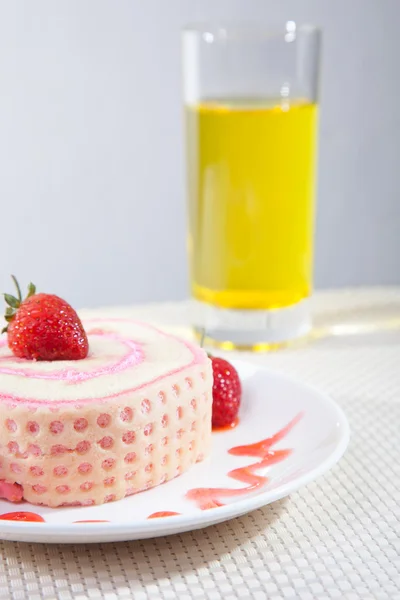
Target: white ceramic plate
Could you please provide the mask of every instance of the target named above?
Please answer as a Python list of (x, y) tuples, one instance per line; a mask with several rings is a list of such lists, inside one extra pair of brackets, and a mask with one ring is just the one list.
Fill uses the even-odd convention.
[[(0, 519), (0, 538), (19, 541), (54, 543), (122, 541), (166, 535), (200, 528), (236, 517), (282, 498), (326, 472), (339, 460), (346, 448), (349, 438), (349, 427), (343, 412), (331, 399), (312, 388), (244, 362), (234, 362), (242, 379), (244, 392), (239, 423), (235, 429), (214, 433), (212, 453), (207, 460), (194, 466), (189, 472), (163, 485), (117, 502), (91, 507), (51, 509), (27, 504), (16, 505), (0, 500), (0, 515), (16, 511), (32, 512), (41, 516), (45, 522), (20, 522)], [(272, 436), (291, 422), (292, 426), (281, 439), (256, 446), (254, 444)], [(180, 514), (148, 518), (158, 512), (171, 512)], [(187, 498), (188, 491), (199, 488), (204, 491), (190, 494), (196, 499)], [(252, 445), (231, 453), (231, 448)], [(76, 521), (104, 521), (88, 523), (76, 523)]]

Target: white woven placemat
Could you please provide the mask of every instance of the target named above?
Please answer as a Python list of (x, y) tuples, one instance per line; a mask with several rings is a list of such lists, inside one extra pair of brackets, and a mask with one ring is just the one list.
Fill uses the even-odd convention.
[[(322, 323), (363, 321), (380, 324), (386, 331), (373, 334), (328, 338), (306, 347), (269, 355), (245, 356), (250, 359), (313, 384), (332, 395), (345, 411), (350, 421), (352, 439), (345, 457), (328, 475), (284, 500), (232, 521), (200, 531), (145, 541), (91, 545), (63, 546), (0, 542), (0, 599), (58, 599), (68, 600), (133, 598), (137, 600), (178, 598), (182, 600), (203, 599), (293, 599), (400, 600), (400, 330), (395, 330), (395, 321), (400, 315), (400, 290), (378, 290), (373, 292), (327, 294), (317, 297), (317, 312)], [(132, 314), (165, 323), (183, 324), (184, 312), (181, 305), (164, 305), (130, 310)]]

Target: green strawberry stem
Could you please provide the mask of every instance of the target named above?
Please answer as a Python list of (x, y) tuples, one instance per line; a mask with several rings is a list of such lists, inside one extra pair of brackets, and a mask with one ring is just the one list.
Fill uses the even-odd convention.
[[(7, 325), (2, 329), (1, 333), (7, 332), (8, 327), (8, 323), (13, 319), (18, 309), (23, 301), (20, 287), (18, 281), (14, 275), (10, 275), (15, 285), (17, 292), (17, 297), (6, 293), (4, 295), (5, 301), (7, 305), (5, 312), (5, 318)], [(28, 288), (28, 293), (25, 299), (26, 299), (32, 296), (36, 293), (36, 288), (33, 283), (29, 283)]]
[(11, 275), (11, 277), (15, 285), (16, 286), (19, 303), (23, 302), (22, 301), (22, 296), (20, 287), (18, 281), (14, 275)]

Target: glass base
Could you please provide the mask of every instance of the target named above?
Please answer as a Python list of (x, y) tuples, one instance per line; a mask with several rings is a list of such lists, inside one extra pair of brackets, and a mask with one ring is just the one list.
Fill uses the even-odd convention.
[(284, 348), (308, 337), (312, 327), (310, 299), (308, 298), (295, 305), (283, 308), (270, 310), (247, 310), (225, 309), (196, 301), (196, 321), (193, 326), (197, 339), (204, 337), (207, 344), (224, 349), (236, 349), (262, 351)]

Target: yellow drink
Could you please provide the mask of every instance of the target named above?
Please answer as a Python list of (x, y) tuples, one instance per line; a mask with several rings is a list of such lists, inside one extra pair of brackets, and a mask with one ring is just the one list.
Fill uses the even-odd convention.
[(290, 306), (309, 296), (312, 284), (315, 161), (316, 147), (317, 105), (304, 102), (240, 101), (219, 100), (186, 107), (189, 201), (189, 245), (192, 292), (195, 298), (219, 307), (242, 309), (272, 309)]

